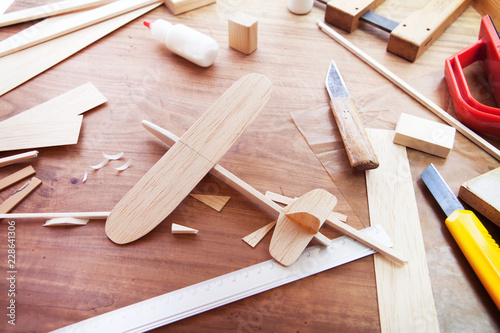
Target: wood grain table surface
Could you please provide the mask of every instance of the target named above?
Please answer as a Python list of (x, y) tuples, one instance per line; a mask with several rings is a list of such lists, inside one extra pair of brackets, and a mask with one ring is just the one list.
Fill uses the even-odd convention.
[[(141, 121), (148, 120), (181, 136), (231, 84), (246, 74), (256, 72), (266, 75), (273, 83), (272, 95), (260, 116), (221, 160), (220, 164), (261, 192), (270, 191), (293, 197), (301, 195), (314, 188), (323, 188), (339, 198), (336, 210), (348, 216), (348, 224), (358, 229), (369, 226), (364, 174), (344, 169), (330, 177), (293, 122), (291, 112), (310, 112), (327, 108), (329, 100), (324, 83), (330, 61), (335, 59), (366, 127), (393, 129), (402, 111), (439, 122), (435, 116), (318, 29), (315, 20), (324, 18), (324, 5), (317, 4), (309, 14), (298, 16), (288, 11), (285, 0), (218, 0), (216, 4), (175, 16), (163, 5), (133, 21), (32, 79), (0, 97), (0, 121), (6, 119), (85, 83), (92, 82), (108, 99), (107, 103), (85, 114), (78, 145), (39, 149), (39, 157), (31, 163), (43, 184), (12, 212), (49, 212), (110, 211), (125, 194), (156, 162), (166, 151), (166, 146), (142, 128)], [(104, 233), (104, 221), (92, 221), (84, 227), (42, 228), (43, 221), (16, 220), (16, 327), (7, 323), (8, 290), (7, 271), (7, 220), (0, 222), (0, 331), (45, 332), (270, 259), (269, 250), (270, 234), (254, 250), (240, 239), (273, 220), (275, 216), (209, 174), (198, 185), (192, 193), (223, 195), (232, 197), (220, 214), (188, 196), (164, 222), (146, 236), (127, 245), (116, 245)], [(158, 332), (216, 332), (231, 331), (254, 332), (380, 332), (373, 260), (371, 256), (219, 308), (158, 328)], [(420, 173), (433, 162), (456, 194), (463, 182), (499, 166), (499, 162), (458, 133), (454, 148), (446, 160), (408, 148), (428, 264), (440, 327), (443, 332), (492, 332), (500, 330), (499, 312), (460, 251), (444, 224), (445, 217), (420, 180)], [(364, 24), (351, 34), (340, 33), (444, 109), (453, 112), (444, 78), (444, 59), (477, 41), (481, 15), (470, 6), (416, 62), (412, 64), (385, 51), (389, 34)], [(213, 67), (201, 68), (173, 54), (153, 38), (141, 21), (160, 19), (182, 23), (211, 36), (219, 43), (220, 51)], [(228, 18), (239, 10), (258, 19), (258, 49), (249, 56), (228, 47)], [(427, 2), (387, 0), (376, 11), (398, 22)], [(467, 73), (474, 94), (485, 101), (489, 97), (482, 72), (472, 67)], [(96, 171), (88, 167), (103, 161), (102, 152), (110, 154), (124, 152), (124, 158)], [(172, 222), (198, 229), (198, 235), (171, 235)], [(18, 0), (7, 11), (12, 11), (52, 1)], [(2, 39), (31, 25), (27, 23), (0, 29)], [(0, 168), (0, 179), (20, 169), (26, 164)], [(129, 159), (133, 160), (132, 166), (121, 173), (113, 169)], [(498, 227), (484, 220), (496, 240), (500, 240)], [(321, 231), (330, 238), (341, 235), (326, 225)], [(347, 157), (341, 154), (333, 164), (345, 164)], [(7, 198), (14, 188), (0, 192), (0, 200)], [(488, 138), (496, 147), (500, 147), (500, 139)], [(2, 158), (19, 152), (1, 152)], [(86, 170), (89, 178), (82, 182)]]

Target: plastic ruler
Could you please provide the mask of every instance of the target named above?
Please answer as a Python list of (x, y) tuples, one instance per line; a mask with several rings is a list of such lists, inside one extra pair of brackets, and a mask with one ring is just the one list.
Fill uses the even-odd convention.
[[(333, 240), (331, 246), (314, 246), (307, 248), (292, 266), (285, 267), (273, 260), (267, 261), (171, 292), (125, 307), (64, 327), (52, 332), (144, 332), (215, 308), (297, 280), (375, 253), (375, 251), (346, 236), (342, 236)], [(381, 226), (376, 225), (361, 231), (387, 246), (393, 246), (391, 241)]]

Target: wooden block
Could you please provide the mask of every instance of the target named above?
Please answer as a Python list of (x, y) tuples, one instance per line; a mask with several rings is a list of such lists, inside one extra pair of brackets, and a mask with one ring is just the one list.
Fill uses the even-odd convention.
[(198, 232), (198, 230), (184, 226), (178, 224), (172, 223), (171, 230), (172, 234), (197, 234)]
[(374, 258), (381, 331), (386, 332), (439, 332), (439, 328), (429, 274), (427, 266), (426, 255), (420, 224), (419, 216), (410, 168), (405, 147), (393, 143), (394, 131), (367, 129), (372, 144), (380, 161), (380, 168), (366, 171), (366, 178), (370, 220), (371, 225), (380, 224), (394, 243), (393, 250), (400, 253), (408, 259), (408, 264), (402, 266), (386, 260), (375, 254)]
[(41, 184), (41, 181), (35, 177), (33, 177), (26, 183), (18, 189), (8, 198), (0, 205), (0, 214), (6, 214), (11, 210), (17, 205), (27, 196)]
[(500, 27), (500, 0), (473, 0), (472, 6), (482, 15), (490, 15), (496, 27)]
[(32, 151), (24, 153), (23, 153), (10, 156), (3, 158), (0, 159), (0, 167), (4, 167), (5, 166), (28, 161), (34, 159), (38, 156), (38, 151)]
[(257, 49), (258, 33), (258, 22), (255, 18), (240, 12), (231, 17), (228, 21), (228, 27), (229, 45), (230, 47), (248, 55), (255, 51)]
[(83, 117), (81, 114), (107, 101), (105, 97), (90, 83), (87, 83), (64, 94), (10, 118), (4, 121), (0, 122), (0, 151), (34, 148), (72, 144), (77, 144), (81, 125)]
[(284, 208), (283, 212), (279, 216), (271, 241), (270, 248), (270, 253), (272, 257), (283, 265), (288, 266), (294, 263), (315, 235), (326, 219), (328, 215), (333, 209), (337, 202), (337, 199), (329, 193), (321, 189), (317, 189), (309, 192), (299, 198), (290, 205)]
[(242, 238), (243, 240), (244, 241), (252, 247), (255, 247), (264, 237), (275, 225), (277, 221), (276, 220), (262, 227), (248, 235)]
[(219, 212), (222, 210), (222, 209), (230, 199), (230, 197), (228, 196), (211, 195), (197, 194), (191, 194), (189, 195), (203, 203)]
[(482, 214), (492, 222), (499, 226), (500, 226), (500, 167), (463, 183), (460, 188), (459, 193), (459, 197), (465, 202), (478, 212)]
[(422, 118), (403, 113), (402, 112), (396, 127), (396, 133), (394, 139), (394, 143), (415, 149), (441, 157), (446, 158), (453, 147), (456, 129), (452, 127)]
[(35, 174), (35, 170), (32, 166), (28, 166), (8, 176), (1, 179), (0, 182), (0, 190), (2, 190), (9, 186), (10, 186), (17, 182), (34, 174)]
[(349, 33), (353, 32), (359, 25), (359, 20), (362, 15), (373, 8), (375, 4), (376, 0), (353, 0), (349, 1), (339, 0), (332, 0), (327, 3), (325, 14), (325, 21)]
[(95, 7), (109, 2), (109, 0), (64, 0), (48, 4), (8, 13), (0, 16), (0, 27), (21, 23), (33, 20), (39, 19), (83, 9)]
[(391, 32), (387, 47), (387, 51), (397, 55), (409, 61), (414, 62), (446, 29), (471, 4), (472, 0), (432, 0), (420, 10), (414, 12), (404, 20)]
[(232, 85), (198, 120), (139, 181), (118, 203), (111, 212), (106, 222), (105, 231), (109, 238), (116, 243), (123, 244), (131, 242), (145, 235), (165, 219), (192, 190), (197, 184), (217, 163), (224, 154), (259, 115), (270, 96), (271, 83), (265, 76), (258, 74), (248, 74)]
[(175, 15), (178, 15), (182, 13), (196, 9), (201, 7), (215, 3), (216, 3), (216, 0), (165, 0), (165, 4), (170, 11)]

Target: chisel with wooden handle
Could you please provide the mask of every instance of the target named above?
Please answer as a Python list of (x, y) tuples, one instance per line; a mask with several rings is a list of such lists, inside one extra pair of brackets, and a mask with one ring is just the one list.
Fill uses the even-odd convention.
[(353, 100), (348, 91), (334, 61), (331, 61), (325, 83), (330, 99), (330, 105), (332, 110), (339, 130), (342, 137), (349, 160), (352, 167), (357, 170), (363, 170), (374, 169), (379, 166), (378, 160), (369, 140), (364, 127)]

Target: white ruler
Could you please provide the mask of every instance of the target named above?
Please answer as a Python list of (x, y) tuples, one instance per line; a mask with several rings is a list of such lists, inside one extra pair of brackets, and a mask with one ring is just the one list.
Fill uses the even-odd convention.
[[(292, 266), (285, 267), (273, 260), (264, 262), (196, 284), (106, 313), (62, 328), (52, 332), (142, 332), (156, 328), (262, 292), (300, 279), (372, 254), (373, 250), (346, 236), (342, 236), (333, 240), (329, 247), (315, 246), (307, 248)], [(361, 231), (387, 246), (393, 246), (391, 241), (381, 226), (377, 225)]]

